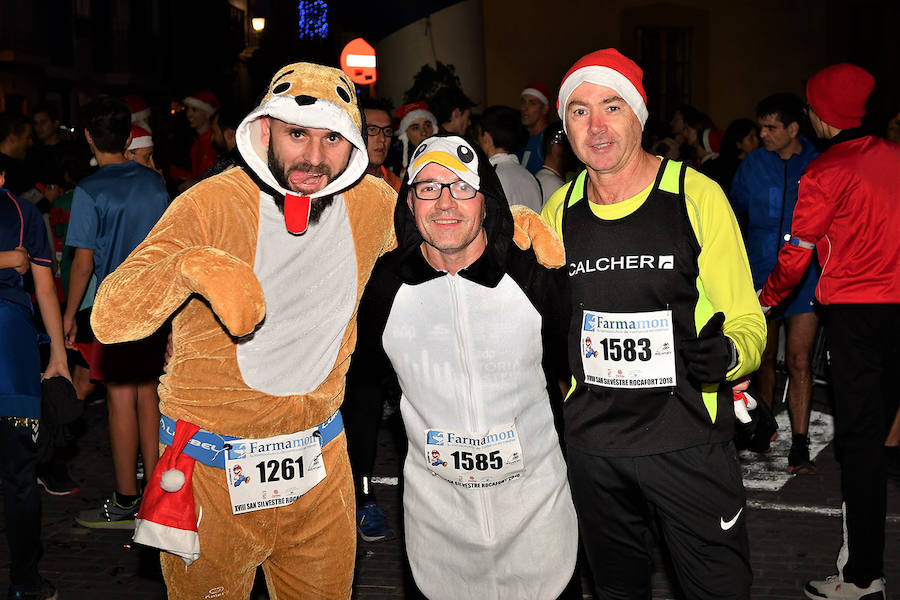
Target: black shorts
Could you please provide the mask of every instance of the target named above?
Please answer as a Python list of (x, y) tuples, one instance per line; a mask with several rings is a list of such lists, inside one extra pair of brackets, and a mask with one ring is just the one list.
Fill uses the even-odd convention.
[(163, 372), (167, 340), (170, 328), (164, 327), (147, 338), (138, 341), (107, 345), (94, 340), (90, 365), (90, 379), (97, 382), (127, 384), (132, 383), (140, 383), (156, 381)]

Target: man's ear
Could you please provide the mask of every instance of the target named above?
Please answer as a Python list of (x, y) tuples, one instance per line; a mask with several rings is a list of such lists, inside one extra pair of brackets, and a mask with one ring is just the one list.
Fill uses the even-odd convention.
[(486, 153), (494, 149), (494, 144), (493, 139), (490, 133), (486, 131), (482, 131), (478, 139), (479, 144), (482, 150)]
[(548, 114), (550, 106), (548, 105), (550, 104), (543, 104), (542, 113), (543, 116), (546, 116)]
[(793, 138), (797, 137), (799, 133), (799, 122), (794, 121), (789, 126), (788, 124), (787, 128), (789, 135)]
[(133, 135), (129, 135), (125, 143), (124, 147), (123, 152), (127, 151), (128, 147), (130, 146), (133, 139)]
[(269, 117), (265, 116), (260, 117), (261, 131), (261, 141), (264, 146), (268, 146), (270, 141), (271, 135), (270, 129), (271, 121)]
[(462, 111), (458, 108), (454, 108), (451, 114), (450, 122), (451, 120), (451, 122), (456, 120), (461, 117), (462, 113)]
[(93, 140), (87, 128), (85, 128), (84, 133), (86, 140), (89, 145), (93, 145)]

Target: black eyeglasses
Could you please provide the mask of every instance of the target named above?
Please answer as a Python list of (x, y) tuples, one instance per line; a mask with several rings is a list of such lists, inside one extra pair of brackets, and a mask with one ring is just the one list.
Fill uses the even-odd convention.
[(476, 188), (461, 179), (450, 183), (443, 183), (435, 181), (428, 181), (414, 182), (412, 185), (416, 196), (421, 200), (437, 200), (441, 195), (444, 188), (449, 188), (451, 196), (457, 200), (466, 200), (474, 198), (478, 192)]
[(367, 135), (370, 137), (376, 137), (380, 132), (387, 138), (392, 138), (394, 134), (394, 130), (392, 126), (380, 127), (376, 125), (368, 125), (366, 131)]

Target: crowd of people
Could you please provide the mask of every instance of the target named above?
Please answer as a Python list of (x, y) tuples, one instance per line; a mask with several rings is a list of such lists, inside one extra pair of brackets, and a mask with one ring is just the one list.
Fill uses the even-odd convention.
[(57, 598), (55, 587), (40, 576), (40, 492), (70, 495), (79, 491), (67, 468), (74, 440), (59, 407), (106, 401), (114, 485), (107, 499), (74, 519), (82, 527), (135, 529), (135, 541), (160, 549), (169, 598), (195, 598), (219, 589), (245, 598), (261, 565), (273, 596), (349, 598), (357, 537), (367, 544), (395, 537), (371, 487), (377, 436), (384, 406), (399, 405), (404, 447), (403, 526), (409, 597), (581, 598), (580, 546), (599, 598), (649, 597), (655, 537), (667, 546), (680, 587), (688, 598), (748, 598), (753, 577), (746, 526), (746, 501), (735, 443), (735, 393), (749, 382), (761, 402), (747, 438), (752, 451), (771, 452), (779, 329), (783, 323), (791, 438), (787, 472), (800, 477), (817, 474), (809, 449), (813, 346), (823, 322), (828, 344), (845, 527), (837, 574), (806, 584), (808, 598), (886, 598), (883, 559), (887, 475), (897, 471), (900, 412), (887, 380), (900, 363), (900, 286), (900, 144), (860, 127), (875, 78), (855, 64), (835, 64), (809, 77), (805, 99), (783, 92), (760, 99), (754, 119), (737, 118), (723, 131), (692, 105), (677, 108), (664, 132), (650, 125), (641, 67), (612, 48), (581, 57), (562, 78), (556, 103), (545, 82), (524, 85), (517, 108), (496, 105), (472, 115), (475, 103), (455, 84), (398, 107), (355, 87), (341, 71), (305, 62), (277, 71), (257, 107), (243, 112), (201, 89), (161, 112), (138, 96), (99, 96), (81, 106), (76, 128), (63, 127), (55, 107), (41, 104), (28, 116), (0, 113), (0, 417), (4, 511), (11, 559), (9, 598)]

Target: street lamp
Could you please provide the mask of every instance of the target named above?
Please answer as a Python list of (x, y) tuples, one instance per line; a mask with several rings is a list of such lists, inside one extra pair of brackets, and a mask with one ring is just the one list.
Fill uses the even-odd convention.
[(252, 18), (252, 27), (254, 31), (259, 32), (265, 29), (265, 18), (258, 17), (256, 18)]

